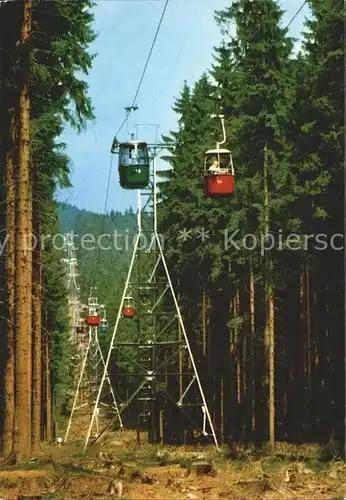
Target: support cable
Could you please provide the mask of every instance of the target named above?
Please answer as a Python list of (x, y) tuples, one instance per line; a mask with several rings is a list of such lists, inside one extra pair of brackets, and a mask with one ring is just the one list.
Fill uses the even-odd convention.
[(157, 27), (151, 47), (149, 51), (141, 77), (134, 96), (131, 107), (126, 108), (126, 116), (117, 131), (115, 135), (116, 136), (118, 135), (124, 126), (127, 120), (129, 115), (132, 111), (137, 109), (136, 101), (138, 96), (149, 64), (158, 36), (163, 20), (168, 4), (169, 0), (166, 0), (159, 22)]
[[(138, 96), (150, 61), (159, 33), (164, 17), (168, 4), (169, 0), (166, 0), (154, 37), (153, 41), (150, 48), (141, 77), (134, 96), (131, 107), (126, 108), (126, 115), (123, 121), (116, 132), (115, 137), (117, 137), (120, 132), (128, 121), (128, 117), (133, 110), (137, 109), (136, 102)], [(106, 193), (104, 206), (104, 210), (101, 228), (101, 234), (103, 234), (104, 230), (105, 221), (107, 213), (107, 208), (109, 195), (110, 185), (113, 163), (113, 154), (111, 154), (111, 159), (108, 176), (108, 180), (106, 188)], [(93, 279), (96, 275), (100, 264), (100, 249), (98, 246), (98, 254), (96, 260), (96, 264)]]
[(286, 26), (285, 29), (287, 29), (298, 15), (303, 8), (307, 3), (307, 0), (305, 0), (301, 6), (294, 15)]
[(151, 57), (153, 50), (155, 46), (156, 42), (161, 26), (164, 17), (168, 4), (169, 0), (166, 0), (156, 32), (149, 52), (144, 68), (140, 81), (133, 100), (132, 106), (134, 107), (136, 104), (136, 100), (138, 96), (144, 77)]

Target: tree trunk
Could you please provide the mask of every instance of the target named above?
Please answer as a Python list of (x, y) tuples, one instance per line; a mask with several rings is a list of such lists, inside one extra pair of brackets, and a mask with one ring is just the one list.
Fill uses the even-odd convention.
[[(241, 433), (241, 420), (240, 410), (241, 396), (240, 392), (241, 388), (240, 367), (239, 360), (239, 325), (236, 321), (231, 331), (231, 342), (230, 346), (231, 364), (230, 375), (232, 382), (232, 391), (234, 395), (232, 403), (234, 408), (232, 425), (233, 429), (233, 435), (232, 440), (239, 440)], [(234, 293), (232, 299), (232, 319), (238, 318), (239, 314), (239, 308), (240, 302), (238, 285), (234, 285)]]
[[(273, 264), (271, 254), (269, 250), (265, 250), (264, 257), (264, 277), (265, 299), (265, 320), (264, 339), (265, 361), (265, 382), (267, 401), (268, 435), (269, 441), (272, 451), (274, 451), (275, 443), (275, 359), (274, 340), (275, 342), (274, 331), (274, 298), (273, 275)], [(263, 154), (264, 188), (264, 219), (263, 230), (264, 236), (269, 235), (270, 228), (268, 170), (267, 146), (265, 143)]]
[[(268, 305), (269, 287), (269, 272), (268, 251), (265, 251), (264, 256), (264, 302), (265, 314), (264, 337), (264, 389), (263, 394), (265, 398), (266, 402), (267, 414), (265, 419), (266, 425), (266, 433), (269, 439), (269, 411), (268, 413), (269, 405), (269, 355), (269, 309)], [(263, 234), (265, 235), (269, 233), (269, 206), (268, 183), (267, 149), (265, 144), (263, 155), (263, 165), (264, 173), (263, 177), (264, 185), (264, 210), (263, 214), (264, 218), (263, 229)]]
[(31, 6), (31, 0), (25, 0), (23, 4), (24, 12), (21, 34), (21, 82), (19, 104), (19, 132), (17, 212), (18, 227), (16, 235), (16, 340), (15, 367), (15, 417), (14, 440), (14, 452), (18, 461), (25, 460), (31, 453), (31, 368), (32, 362), (31, 355), (32, 305), (31, 294), (32, 252), (28, 245), (32, 245), (32, 224), (30, 158), (30, 107), (29, 84), (30, 62)]
[[(241, 367), (240, 344), (240, 329), (238, 324), (235, 329), (235, 349), (236, 371), (236, 377), (237, 397), (237, 401), (240, 406), (242, 396), (241, 389)], [(235, 300), (235, 307), (234, 311), (235, 313), (235, 317), (240, 317), (240, 298), (239, 287), (240, 286), (236, 285)]]
[(203, 353), (203, 357), (207, 356), (206, 355), (207, 335), (207, 317), (206, 296), (206, 291), (207, 290), (203, 289), (202, 294), (202, 333)]
[(51, 441), (53, 436), (52, 431), (52, 401), (51, 388), (50, 365), (50, 352), (48, 334), (46, 334), (45, 349), (45, 385), (46, 391), (45, 398), (46, 418), (45, 427), (46, 431), (45, 434), (45, 438), (47, 441)]
[[(306, 390), (305, 386), (306, 380), (306, 326), (307, 322), (306, 315), (306, 287), (305, 264), (305, 259), (300, 266), (299, 293), (299, 300), (301, 313), (300, 316), (300, 326), (298, 334), (294, 340), (295, 349), (293, 349), (292, 358), (294, 358), (291, 362), (293, 366), (294, 384), (295, 390), (292, 399), (292, 404), (294, 415), (300, 416), (296, 419), (293, 419), (292, 424), (293, 437), (296, 442), (301, 442), (303, 439), (305, 426), (307, 421), (306, 408)], [(301, 353), (300, 359), (296, 359), (296, 351)]]
[(224, 424), (225, 420), (224, 401), (224, 377), (222, 376), (220, 380), (220, 426), (221, 442), (222, 446), (224, 445), (225, 437), (225, 433)]
[[(32, 444), (34, 449), (38, 448), (40, 442), (41, 432), (41, 416), (42, 368), (41, 357), (42, 359), (42, 272), (42, 257), (40, 248), (37, 248), (33, 255), (33, 349), (32, 353), (33, 359), (33, 371), (32, 375), (33, 379), (32, 396)], [(36, 231), (37, 237), (39, 232), (40, 231)]]
[(256, 397), (256, 392), (255, 379), (256, 375), (255, 364), (255, 351), (256, 353), (255, 344), (255, 290), (254, 275), (252, 255), (250, 253), (249, 258), (249, 315), (250, 337), (250, 358), (251, 368), (250, 372), (251, 388), (251, 427), (253, 435), (254, 435), (256, 427), (256, 403), (255, 405)]
[(42, 354), (41, 371), (41, 379), (42, 383), (41, 398), (41, 441), (46, 440), (47, 422), (47, 413), (46, 396), (47, 392), (46, 375), (46, 352), (47, 332), (48, 320), (47, 316), (47, 312), (44, 308), (43, 311), (41, 337)]
[(306, 294), (306, 355), (307, 380), (306, 387), (307, 387), (306, 416), (306, 422), (310, 423), (310, 412), (312, 393), (312, 340), (311, 317), (311, 295), (310, 272), (310, 266), (308, 258), (306, 256), (305, 265), (305, 280), (306, 284), (305, 288)]
[(6, 230), (7, 244), (5, 248), (5, 269), (7, 312), (6, 317), (6, 355), (4, 369), (4, 412), (3, 445), (3, 453), (5, 457), (11, 453), (13, 445), (14, 411), (15, 399), (14, 400), (15, 350), (14, 342), (15, 310), (15, 228), (16, 198), (15, 200), (16, 164), (15, 150), (16, 142), (16, 133), (15, 112), (12, 108), (9, 112), (10, 116), (10, 142), (6, 159), (6, 174), (5, 183), (7, 196), (6, 203)]
[[(269, 341), (268, 359), (269, 377), (269, 407), (268, 409), (269, 413), (269, 440), (272, 451), (276, 450), (275, 449), (275, 339), (274, 316), (274, 290), (271, 277), (272, 273), (272, 269), (270, 267), (270, 284), (268, 292), (268, 319)], [(270, 264), (272, 267), (272, 262)]]
[[(318, 406), (317, 403), (319, 399), (319, 381), (320, 359), (320, 349), (317, 334), (317, 329), (315, 325), (314, 339), (314, 343), (312, 347), (312, 366), (313, 378), (311, 408), (312, 414), (314, 417), (310, 423), (311, 429), (311, 434), (316, 440), (317, 428), (317, 422), (315, 417), (318, 412), (317, 410)], [(315, 288), (312, 291), (312, 298), (313, 306), (312, 310), (314, 313), (314, 320), (316, 317), (316, 313), (318, 310), (318, 301), (317, 292)], [(314, 323), (316, 326), (316, 319)]]
[[(179, 400), (182, 396), (184, 390), (183, 383), (184, 355), (182, 349), (179, 349), (178, 360), (179, 385)], [(180, 321), (178, 321), (178, 343), (182, 342), (183, 338), (182, 330), (181, 328)], [(180, 292), (179, 291), (177, 297), (178, 305), (180, 302)]]
[(248, 413), (248, 398), (249, 394), (248, 387), (248, 344), (249, 346), (248, 337), (248, 333), (246, 329), (246, 325), (242, 326), (241, 343), (241, 359), (239, 359), (239, 367), (241, 379), (241, 411), (242, 433), (242, 441), (244, 442), (247, 438), (246, 434), (248, 429), (247, 421)]

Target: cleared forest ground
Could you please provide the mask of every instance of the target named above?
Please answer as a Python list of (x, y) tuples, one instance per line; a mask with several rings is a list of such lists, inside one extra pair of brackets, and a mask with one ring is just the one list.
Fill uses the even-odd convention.
[(97, 443), (85, 456), (80, 452), (81, 444), (74, 443), (42, 449), (42, 455), (19, 469), (3, 465), (0, 470), (0, 497), (7, 500), (37, 498), (54, 500), (71, 499), (96, 499), (117, 498), (121, 494), (123, 499), (198, 500), (227, 499), (231, 500), (290, 499), (343, 499), (346, 491), (345, 482), (346, 464), (338, 460), (323, 462), (316, 458), (317, 447), (287, 447), (279, 445), (277, 456), (257, 456), (250, 450), (238, 450), (239, 458), (229, 458), (227, 450), (223, 453), (217, 453), (213, 447), (207, 446), (172, 447), (141, 444), (136, 444), (134, 433), (124, 432), (116, 436), (108, 435), (102, 444)]

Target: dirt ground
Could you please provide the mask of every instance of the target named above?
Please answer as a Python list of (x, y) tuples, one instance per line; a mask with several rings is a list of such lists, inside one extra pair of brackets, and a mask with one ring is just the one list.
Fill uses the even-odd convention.
[(295, 460), (279, 453), (275, 456), (255, 456), (253, 452), (243, 452), (241, 458), (234, 459), (227, 458), (227, 449), (217, 452), (212, 446), (176, 447), (143, 444), (137, 445), (133, 432), (106, 435), (104, 442), (95, 444), (85, 455), (81, 451), (82, 443), (75, 442), (43, 448), (40, 456), (19, 468), (4, 466), (0, 467), (0, 499), (11, 500), (35, 498), (55, 500), (66, 499), (101, 499), (116, 498), (146, 500), (218, 500), (271, 500), (282, 499), (341, 500), (346, 497), (346, 464), (341, 461), (320, 462), (307, 452), (305, 459), (301, 455)]

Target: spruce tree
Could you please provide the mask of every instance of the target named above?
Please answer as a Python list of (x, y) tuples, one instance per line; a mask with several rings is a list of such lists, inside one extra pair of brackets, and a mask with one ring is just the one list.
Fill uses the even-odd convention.
[[(38, 0), (34, 2), (9, 2), (0, 5), (2, 28), (0, 45), (7, 57), (1, 73), (1, 112), (5, 119), (5, 135), (1, 138), (2, 169), (3, 177), (9, 189), (5, 200), (7, 204), (6, 227), (10, 241), (6, 256), (5, 267), (7, 272), (5, 277), (7, 330), (7, 358), (5, 366), (4, 381), (6, 393), (10, 396), (6, 399), (3, 448), (7, 455), (12, 449), (19, 460), (30, 454), (31, 441), (36, 448), (41, 436), (40, 421), (50, 403), (49, 341), (45, 329), (47, 312), (43, 310), (46, 297), (44, 286), (45, 256), (38, 245), (34, 252), (29, 248), (24, 248), (25, 244), (31, 245), (30, 236), (33, 228), (37, 242), (53, 218), (51, 210), (56, 187), (68, 185), (69, 163), (56, 139), (62, 132), (65, 119), (80, 131), (93, 116), (86, 83), (75, 75), (78, 69), (86, 73), (91, 66), (92, 58), (88, 52), (88, 47), (95, 37), (91, 29), (93, 17), (90, 11), (91, 2), (84, 0), (77, 4), (60, 0), (56, 2), (46, 2)], [(12, 167), (20, 169), (14, 179), (18, 192), (16, 209), (11, 198), (13, 180)], [(11, 253), (17, 257), (16, 276), (12, 275)], [(26, 31), (22, 30), (22, 46), (18, 45), (21, 22), (24, 18)], [(50, 422), (46, 422), (45, 438), (51, 438)], [(14, 300), (17, 304), (16, 321), (11, 318)], [(15, 358), (18, 375), (14, 380), (12, 375)], [(13, 438), (12, 419), (13, 407), (15, 414), (15, 433)], [(15, 350), (11, 348), (13, 335), (18, 339)], [(42, 399), (43, 409), (41, 413), (41, 386), (47, 396)], [(41, 385), (41, 374), (44, 370), (45, 382)], [(14, 115), (16, 129), (13, 133), (12, 120)], [(41, 352), (44, 353), (44, 366), (41, 366)], [(25, 266), (19, 264), (24, 258), (27, 262)], [(33, 422), (32, 434), (30, 430), (31, 418)], [(30, 388), (33, 375), (33, 393)], [(12, 389), (15, 395), (14, 402), (11, 396)], [(10, 109), (6, 110), (6, 98)], [(18, 147), (12, 143), (18, 139)], [(10, 325), (16, 325), (13, 333)], [(33, 310), (30, 304), (33, 296)], [(23, 412), (24, 396), (26, 406)], [(31, 361), (34, 369), (31, 374)]]
[[(304, 335), (306, 339), (305, 356), (306, 373), (302, 398), (307, 402), (304, 406), (304, 420), (310, 422), (308, 438), (328, 440), (333, 433), (337, 435), (339, 443), (343, 441), (341, 427), (344, 399), (331, 380), (344, 370), (339, 348), (343, 338), (342, 329), (343, 291), (342, 274), (343, 265), (342, 252), (332, 247), (333, 240), (337, 249), (342, 238), (342, 207), (344, 178), (343, 159), (343, 141), (344, 131), (343, 108), (344, 82), (343, 76), (344, 56), (344, 10), (341, 2), (333, 1), (310, 0), (309, 4), (311, 11), (311, 19), (307, 20), (301, 52), (296, 63), (295, 105), (292, 117), (292, 157), (297, 174), (298, 201), (294, 207), (294, 215), (302, 219), (303, 232), (307, 234), (325, 234), (328, 243), (323, 251), (316, 251), (313, 244), (306, 245), (303, 264), (304, 272), (303, 305)], [(328, 416), (331, 411), (338, 416), (333, 427)], [(332, 366), (318, 359), (323, 351), (322, 359), (334, 359)]]
[[(247, 211), (246, 206), (248, 186), (253, 185), (252, 191), (256, 199), (252, 206), (258, 208), (257, 227), (263, 238), (279, 228), (284, 208), (293, 199), (289, 189), (292, 182), (287, 159), (287, 142), (285, 130), (291, 103), (291, 94), (289, 68), (289, 58), (292, 48), (292, 41), (286, 37), (287, 31), (279, 27), (283, 13), (274, 0), (265, 0), (261, 2), (252, 2), (248, 0), (241, 0), (233, 3), (231, 7), (217, 13), (216, 18), (221, 27), (234, 20), (236, 27), (236, 36), (228, 41), (228, 46), (232, 53), (233, 67), (231, 94), (233, 96), (234, 132), (236, 138), (235, 163), (241, 166), (240, 174), (241, 178), (240, 191), (243, 196), (239, 209)], [(264, 353), (265, 368), (264, 375), (264, 384), (267, 403), (267, 438), (273, 447), (275, 442), (275, 388), (274, 363), (275, 359), (274, 346), (274, 306), (275, 290), (274, 257), (273, 252), (265, 250), (263, 268), (264, 292), (265, 296)], [(237, 205), (231, 217), (237, 215)], [(243, 221), (247, 227), (248, 216)]]

